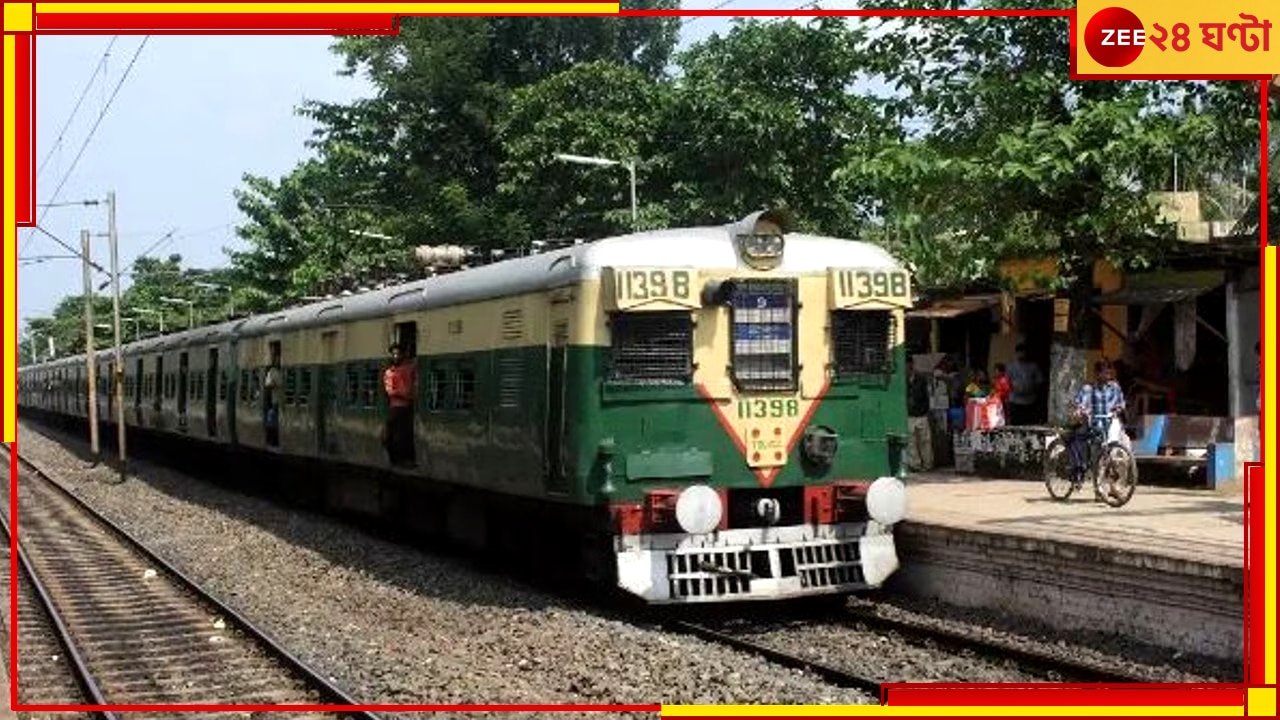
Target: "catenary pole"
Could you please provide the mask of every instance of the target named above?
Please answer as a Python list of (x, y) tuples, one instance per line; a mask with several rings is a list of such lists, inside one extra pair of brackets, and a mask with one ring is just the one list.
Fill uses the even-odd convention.
[(95, 463), (99, 456), (99, 434), (97, 398), (97, 380), (94, 331), (93, 292), (92, 287), (90, 261), (90, 233), (87, 229), (81, 231), (81, 249), (84, 291), (85, 349), (86, 354), (88, 401), (87, 411), (91, 452)]
[(111, 274), (113, 297), (113, 318), (115, 345), (115, 359), (113, 377), (113, 390), (115, 401), (118, 449), (120, 464), (119, 472), (122, 480), (124, 476), (127, 455), (124, 413), (123, 380), (124, 371), (123, 364), (121, 318), (121, 300), (119, 282), (118, 254), (118, 237), (116, 223), (116, 197), (114, 191), (110, 191), (107, 198), (109, 227)]

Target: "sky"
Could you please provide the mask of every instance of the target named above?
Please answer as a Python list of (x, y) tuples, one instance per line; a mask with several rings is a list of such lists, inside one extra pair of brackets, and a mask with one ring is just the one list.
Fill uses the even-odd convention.
[[(43, 204), (103, 199), (111, 189), (116, 193), (120, 268), (150, 249), (153, 256), (181, 253), (185, 266), (214, 267), (226, 265), (225, 247), (241, 247), (233, 227), (242, 220), (232, 193), (246, 173), (279, 179), (310, 153), (304, 146), (314, 124), (294, 112), (305, 99), (345, 102), (371, 94), (371, 85), (362, 78), (338, 77), (339, 60), (328, 50), (333, 38), (296, 36), (152, 36), (120, 36), (110, 47), (112, 36), (43, 36), (36, 41), (37, 202)], [(65, 295), (82, 292), (81, 266), (56, 241), (32, 229), (19, 229), (18, 315), (21, 326), (26, 318), (48, 316)], [(74, 206), (36, 208), (40, 226), (78, 251), (81, 229), (106, 233), (106, 208)], [(693, 0), (683, 7), (694, 9), (722, 7), (727, 10), (790, 9), (809, 5), (805, 0)], [(729, 29), (733, 19), (726, 17), (685, 18), (681, 27), (681, 48)], [(103, 267), (110, 266), (106, 238), (94, 238), (91, 255)], [(853, 7), (857, 0), (827, 0), (822, 8)], [(171, 230), (173, 238), (154, 247)]]

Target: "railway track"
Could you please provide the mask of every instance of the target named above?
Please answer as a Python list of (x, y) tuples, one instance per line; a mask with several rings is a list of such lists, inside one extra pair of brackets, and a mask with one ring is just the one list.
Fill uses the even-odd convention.
[[(37, 699), (54, 704), (135, 705), (356, 705), (354, 700), (211, 594), (173, 568), (124, 531), (94, 511), (19, 454), (20, 589), (30, 592), (66, 656), (61, 666), (72, 673), (82, 696), (55, 701), (44, 692), (27, 699), (24, 685), (20, 689), (25, 705)], [(369, 712), (335, 710), (323, 712), (297, 711), (291, 717), (377, 719)], [(20, 680), (34, 665), (19, 646), (18, 657)], [(7, 512), (0, 519), (6, 543), (12, 530)], [(117, 718), (111, 711), (98, 711), (98, 717)], [(211, 717), (225, 717), (226, 713), (207, 713)], [(5, 443), (5, 455), (14, 451)], [(184, 711), (182, 717), (198, 716)]]
[(858, 690), (879, 698), (881, 681), (854, 672), (790, 653), (729, 633), (698, 623), (680, 620), (673, 620), (664, 623), (670, 631), (694, 636), (707, 641), (724, 645), (746, 653), (756, 655), (781, 666), (810, 673), (835, 686)]
[(1067, 680), (1083, 683), (1103, 683), (1114, 684), (1150, 682), (1152, 680), (1083, 660), (1074, 660), (1058, 655), (991, 639), (971, 636), (951, 628), (936, 627), (878, 615), (850, 613), (836, 622), (849, 626), (860, 623), (876, 631), (898, 634), (917, 644), (930, 644), (955, 652), (973, 652), (982, 656), (1015, 661), (1020, 668), (1057, 680)]
[[(860, 632), (873, 631), (897, 636), (916, 646), (940, 650), (952, 654), (969, 654), (997, 662), (1014, 663), (1019, 670), (1043, 676), (1043, 680), (1116, 684), (1151, 682), (1151, 678), (1106, 667), (1096, 662), (1078, 660), (985, 637), (969, 635), (957, 630), (876, 615), (842, 610), (836, 614), (801, 611), (800, 622)], [(752, 654), (779, 665), (813, 674), (838, 687), (857, 689), (879, 698), (882, 683), (906, 681), (863, 670), (847, 659), (832, 661), (822, 660), (820, 651), (810, 656), (779, 648), (758, 637), (763, 634), (778, 631), (797, 618), (782, 621), (775, 616), (760, 620), (711, 621), (667, 620), (663, 623), (671, 632), (687, 634)], [(965, 682), (971, 678), (957, 677), (950, 682)]]

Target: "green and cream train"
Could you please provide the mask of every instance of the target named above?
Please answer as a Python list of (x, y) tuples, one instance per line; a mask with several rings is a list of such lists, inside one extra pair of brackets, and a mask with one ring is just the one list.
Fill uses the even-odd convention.
[[(635, 233), (447, 273), (408, 284), (131, 343), (122, 352), (123, 411), (130, 435), (234, 459), (232, 469), (287, 464), (296, 489), (339, 511), (361, 513), (489, 548), (529, 546), (531, 540), (555, 538), (537, 561), (565, 566), (653, 603), (756, 600), (851, 592), (880, 586), (899, 566), (891, 527), (905, 516), (903, 457), (907, 428), (902, 312), (912, 304), (908, 271), (872, 244), (790, 232), (786, 214), (770, 211), (730, 225)], [(418, 379), (414, 443), (416, 468), (390, 468), (382, 441), (387, 409), (381, 378), (390, 340), (404, 344), (416, 359)], [(19, 412), (77, 421), (87, 415), (87, 359), (82, 355), (19, 369)], [(278, 355), (282, 381), (278, 434), (265, 432), (262, 384), (271, 357)], [(108, 424), (117, 416), (109, 386), (114, 354), (98, 355), (98, 417)]]

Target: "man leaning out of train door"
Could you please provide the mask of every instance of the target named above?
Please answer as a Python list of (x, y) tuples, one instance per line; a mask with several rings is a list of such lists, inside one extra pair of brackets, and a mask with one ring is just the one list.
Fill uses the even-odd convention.
[(281, 384), (281, 356), (279, 344), (271, 344), (269, 364), (264, 374), (263, 381), (263, 402), (264, 424), (267, 445), (273, 447), (279, 447), (279, 395)]
[(402, 345), (397, 343), (390, 346), (391, 364), (383, 373), (384, 389), (388, 398), (389, 411), (384, 433), (384, 439), (390, 463), (395, 467), (410, 467), (414, 466), (413, 427), (413, 406), (416, 393), (416, 370), (413, 360), (407, 356)]

